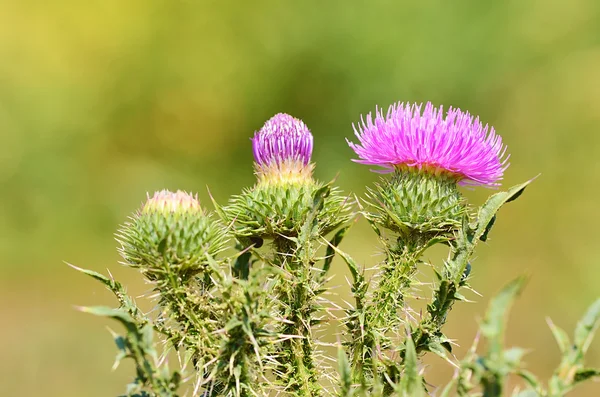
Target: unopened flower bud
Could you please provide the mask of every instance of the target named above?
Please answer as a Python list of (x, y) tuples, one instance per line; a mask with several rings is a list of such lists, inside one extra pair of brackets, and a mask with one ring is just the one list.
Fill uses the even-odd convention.
[[(234, 231), (238, 237), (263, 238), (293, 237), (298, 235), (314, 205), (315, 195), (319, 194), (324, 185), (314, 180), (312, 176), (313, 166), (310, 161), (313, 147), (313, 136), (305, 124), (300, 120), (289, 115), (281, 113), (269, 119), (259, 131), (255, 133), (252, 142), (257, 182), (255, 186), (232, 198), (229, 205), (224, 208), (226, 217), (236, 225)], [(319, 210), (317, 231), (322, 234), (329, 232), (348, 219), (346, 200), (332, 189)]]
[(134, 214), (129, 222), (122, 226), (117, 235), (117, 239), (121, 243), (120, 252), (127, 265), (141, 269), (150, 279), (154, 279), (168, 270), (183, 276), (193, 275), (206, 269), (209, 259), (214, 257), (223, 250), (226, 237), (223, 228), (206, 213), (195, 196), (181, 191), (173, 192), (163, 190), (150, 197), (138, 212)]
[(280, 113), (269, 119), (259, 131), (255, 133), (252, 142), (256, 173), (259, 183), (281, 184), (300, 183), (311, 183), (313, 166), (310, 162), (313, 146), (313, 136), (307, 127), (302, 121), (287, 114)]

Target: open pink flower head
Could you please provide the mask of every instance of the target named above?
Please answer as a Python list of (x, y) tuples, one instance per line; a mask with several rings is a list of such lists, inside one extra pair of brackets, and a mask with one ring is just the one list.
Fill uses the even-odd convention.
[(359, 141), (358, 145), (348, 141), (349, 146), (355, 151), (359, 158), (353, 161), (364, 164), (382, 166), (387, 171), (392, 171), (397, 166), (402, 166), (443, 170), (453, 174), (461, 184), (481, 185), (493, 187), (498, 185), (508, 165), (505, 147), (500, 136), (495, 133), (493, 127), (483, 126), (479, 119), (459, 109), (449, 108), (445, 118), (443, 114), (443, 107), (435, 108), (429, 101), (421, 113), (422, 104), (397, 103), (391, 106), (385, 116), (381, 109), (377, 109), (374, 121), (370, 112), (354, 130)]

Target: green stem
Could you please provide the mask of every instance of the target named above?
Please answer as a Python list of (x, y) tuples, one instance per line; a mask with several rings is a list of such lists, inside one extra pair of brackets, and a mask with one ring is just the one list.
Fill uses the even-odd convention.
[(387, 257), (382, 267), (377, 288), (373, 293), (371, 300), (361, 312), (364, 317), (363, 327), (353, 326), (352, 356), (355, 373), (355, 381), (363, 384), (372, 384), (375, 377), (381, 376), (383, 372), (395, 376), (398, 372), (393, 362), (383, 363), (375, 358), (376, 352), (389, 350), (392, 346), (388, 336), (391, 331), (398, 330), (402, 322), (401, 312), (405, 307), (405, 299), (407, 291), (411, 288), (413, 278), (419, 262), (420, 250), (407, 245), (392, 248), (388, 248)]
[(321, 395), (321, 388), (319, 384), (314, 361), (314, 351), (311, 327), (313, 321), (312, 315), (316, 309), (314, 283), (312, 271), (311, 255), (307, 252), (305, 247), (298, 247), (295, 242), (282, 237), (274, 240), (275, 256), (275, 264), (284, 269), (286, 274), (281, 278), (279, 296), (283, 306), (283, 315), (289, 321), (283, 324), (280, 332), (289, 338), (282, 342), (280, 352), (282, 356), (282, 363), (291, 365), (292, 371), (283, 371), (287, 383), (286, 388), (296, 395), (309, 397)]
[[(459, 290), (467, 285), (466, 277), (470, 271), (470, 266), (468, 262), (474, 250), (474, 245), (467, 236), (457, 238), (452, 247), (452, 256), (449, 262), (445, 264), (444, 268), (440, 273), (440, 278), (438, 286), (434, 291), (432, 302), (428, 305), (427, 309), (428, 315), (419, 326), (415, 338), (416, 352), (427, 351), (432, 338), (443, 338), (442, 329), (446, 322), (448, 315), (456, 301), (462, 299), (458, 292)], [(459, 236), (464, 232), (460, 231)]]
[[(190, 285), (184, 284), (169, 264), (165, 262), (163, 268), (163, 275), (160, 280), (164, 285), (159, 285), (158, 290), (161, 294), (161, 305), (165, 307), (171, 312), (169, 317), (177, 323), (180, 329), (174, 329), (175, 333), (183, 335), (185, 347), (192, 352), (192, 361), (199, 372), (200, 376), (207, 376), (210, 369), (203, 364), (218, 358), (219, 350), (212, 341), (214, 331), (225, 326), (215, 318), (214, 313), (210, 311), (206, 302), (201, 299), (202, 295), (197, 295)], [(223, 381), (219, 379), (214, 379), (213, 390), (221, 390), (223, 386)], [(168, 322), (162, 327), (167, 329), (172, 327)], [(173, 339), (172, 343), (177, 346), (178, 341)]]
[(406, 292), (410, 289), (413, 277), (417, 269), (418, 258), (415, 257), (414, 252), (404, 250), (401, 252), (389, 251), (388, 256), (381, 273), (378, 288), (373, 294), (374, 314), (375, 326), (382, 330), (386, 331), (394, 327), (401, 322), (399, 315), (399, 311), (405, 307), (405, 298)]

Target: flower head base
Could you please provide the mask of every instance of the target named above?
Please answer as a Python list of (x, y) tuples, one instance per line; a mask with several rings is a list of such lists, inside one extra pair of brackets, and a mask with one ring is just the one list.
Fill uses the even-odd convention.
[(223, 250), (226, 242), (225, 230), (205, 212), (194, 195), (180, 191), (174, 192), (164, 190), (155, 193), (129, 221), (120, 228), (116, 238), (121, 243), (120, 252), (127, 266), (139, 268), (149, 279), (154, 280), (171, 271), (177, 273), (182, 279), (207, 269), (210, 260)]
[(450, 108), (444, 118), (443, 107), (436, 109), (428, 101), (423, 112), (421, 110), (422, 105), (399, 103), (391, 106), (385, 116), (382, 110), (376, 110), (375, 119), (370, 115), (354, 130), (360, 144), (348, 142), (350, 146), (358, 155), (358, 163), (381, 166), (390, 171), (403, 166), (438, 173), (442, 172), (452, 176), (461, 184), (480, 185), (493, 187), (498, 185), (508, 165), (505, 147), (500, 136), (496, 135), (494, 129), (482, 124), (478, 119), (459, 109)]
[(312, 178), (312, 171), (313, 167), (310, 162), (313, 146), (313, 137), (306, 125), (300, 120), (281, 112), (269, 119), (259, 131), (255, 133), (252, 142), (256, 173), (260, 183), (272, 183), (276, 184), (287, 183), (296, 183), (308, 181)]
[(434, 173), (429, 170), (404, 168), (397, 169), (390, 178), (384, 178), (373, 188), (368, 188), (368, 198), (367, 203), (372, 211), (366, 214), (367, 218), (376, 224), (397, 234), (401, 239), (403, 245), (420, 245), (437, 236), (450, 235), (461, 226), (463, 218), (467, 213), (465, 200), (460, 193), (456, 182), (451, 175), (444, 173)]

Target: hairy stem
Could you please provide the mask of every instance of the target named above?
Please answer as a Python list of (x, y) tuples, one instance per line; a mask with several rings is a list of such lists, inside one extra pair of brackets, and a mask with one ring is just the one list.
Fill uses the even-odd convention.
[(467, 234), (469, 230), (464, 231), (460, 230), (457, 234), (457, 238), (451, 245), (452, 254), (450, 260), (444, 264), (444, 267), (438, 275), (439, 279), (438, 285), (434, 292), (432, 301), (427, 307), (427, 315), (419, 325), (414, 336), (416, 348), (416, 352), (431, 351), (432, 346), (437, 346), (441, 343), (445, 344), (445, 349), (450, 348), (442, 332), (442, 329), (446, 322), (449, 313), (457, 300), (465, 300), (459, 292), (461, 288), (468, 286), (467, 281), (471, 267), (468, 261), (472, 255), (475, 246), (471, 241), (473, 240)]
[(282, 343), (280, 350), (282, 365), (292, 367), (283, 371), (287, 388), (298, 396), (321, 396), (321, 388), (319, 384), (314, 359), (314, 351), (312, 331), (313, 315), (317, 308), (315, 301), (316, 296), (312, 270), (313, 262), (311, 252), (307, 251), (307, 247), (299, 247), (294, 241), (283, 238), (274, 239), (274, 247), (276, 251), (275, 263), (285, 270), (280, 282), (279, 295), (285, 320), (280, 331), (286, 338)]
[[(364, 309), (359, 309), (363, 319), (362, 324), (356, 324), (356, 321), (349, 323), (353, 337), (351, 347), (355, 381), (363, 385), (373, 384), (376, 377), (384, 377), (383, 372), (389, 377), (396, 377), (398, 373), (396, 364), (384, 356), (392, 347), (392, 342), (389, 338), (391, 332), (397, 332), (402, 323), (401, 311), (405, 309), (405, 297), (411, 287), (413, 278), (419, 262), (420, 250), (408, 245), (400, 245), (396, 247), (387, 247), (387, 257), (382, 266), (377, 287)], [(353, 291), (357, 299), (357, 303), (364, 304), (364, 298), (359, 300), (356, 292)]]

